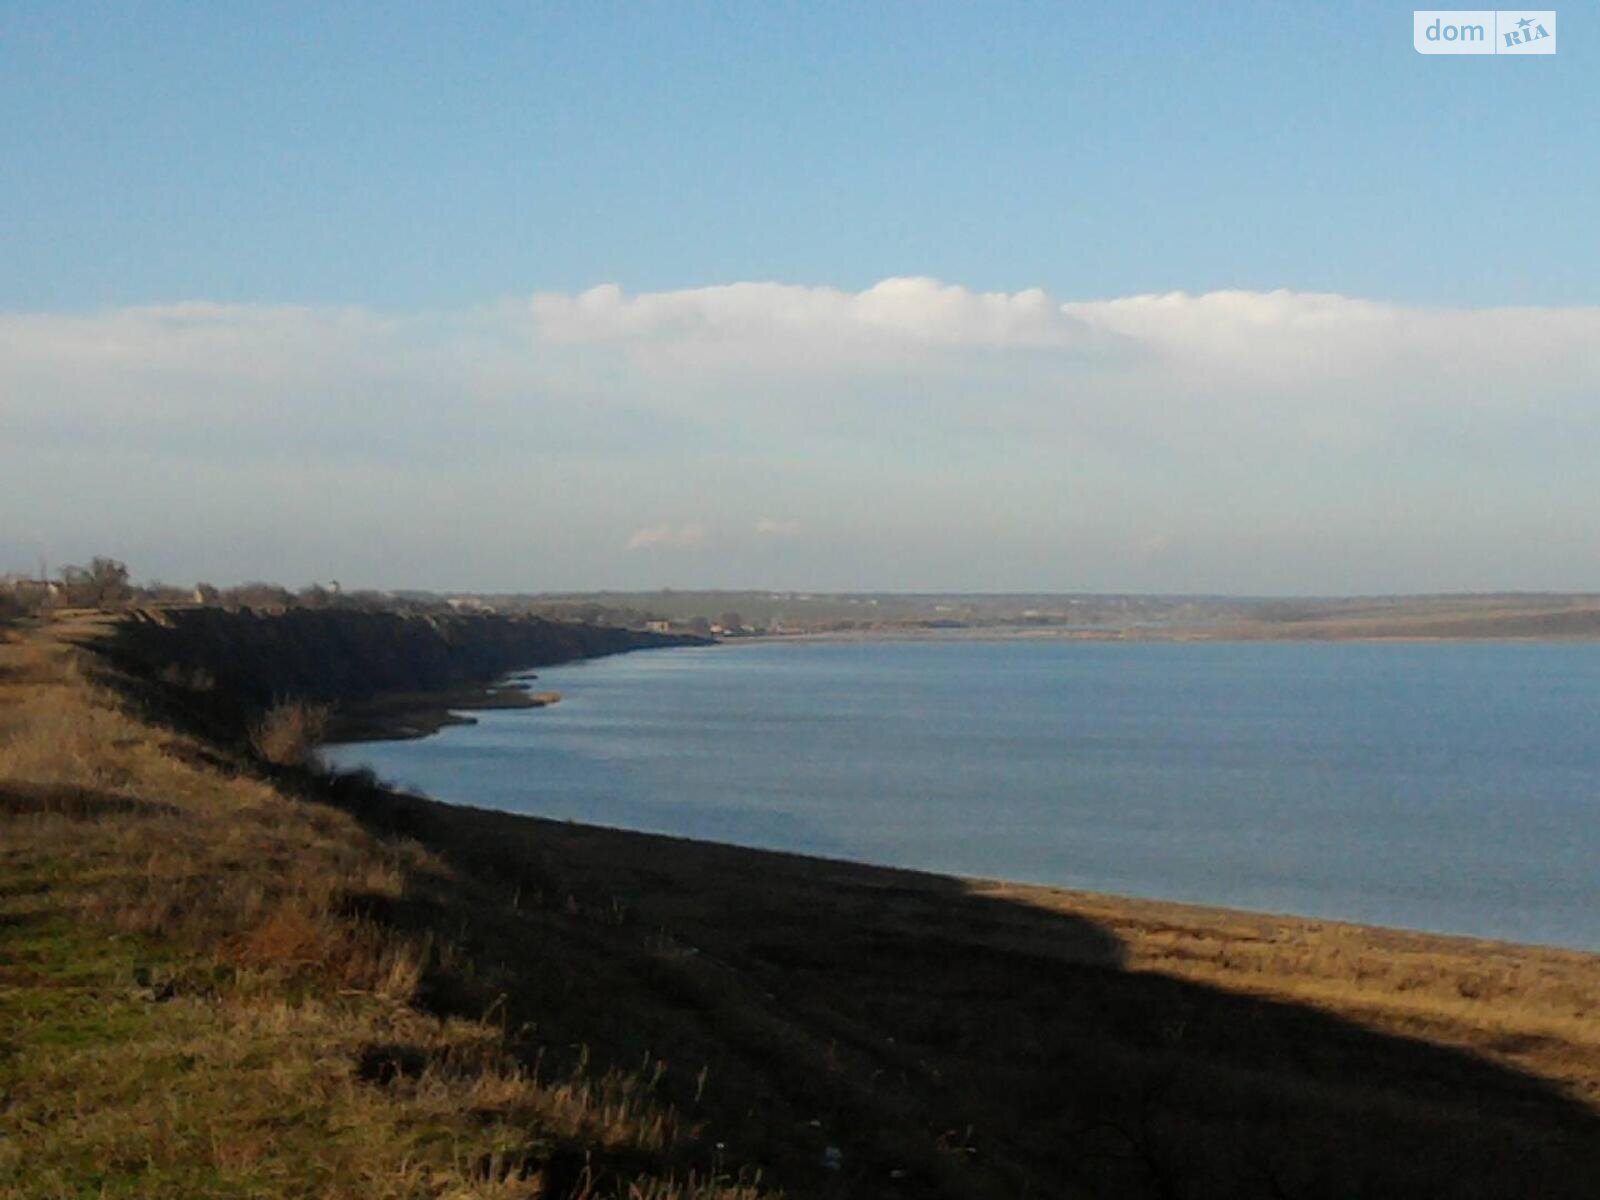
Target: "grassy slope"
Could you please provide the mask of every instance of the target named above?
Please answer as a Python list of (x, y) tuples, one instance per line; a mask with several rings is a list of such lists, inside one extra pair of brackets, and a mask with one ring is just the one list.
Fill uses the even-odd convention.
[[(207, 745), (133, 716), (118, 696), (90, 680), (97, 667), (81, 650), (40, 642), (0, 647), (0, 1178), (3, 1196), (526, 1196), (544, 1178), (581, 1194), (595, 1174), (606, 1176), (599, 1194), (745, 1196), (740, 1188), (706, 1185), (691, 1150), (694, 1117), (657, 1099), (656, 1063), (612, 1074), (522, 1055), (489, 982), (452, 944), (473, 900), (428, 849), (404, 838), (374, 838), (345, 813), (306, 800)], [(383, 904), (426, 904), (437, 893), (437, 927), (400, 930), (359, 911)], [(458, 984), (464, 1006), (427, 1005), (422, 989), (431, 978)]]
[(0, 648), (0, 1196), (757, 1196), (1072, 1196), (1600, 1195), (1600, 959), (1589, 956), (949, 879), (453, 809), (352, 779), (276, 770), (144, 715), (175, 697), (145, 686), (137, 707), (86, 652), (41, 634)]

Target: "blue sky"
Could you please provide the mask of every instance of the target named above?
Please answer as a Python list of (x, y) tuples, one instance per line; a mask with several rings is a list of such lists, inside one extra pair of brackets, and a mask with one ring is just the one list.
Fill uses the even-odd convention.
[[(723, 586), (1330, 591), (1600, 586), (1588, 516), (1599, 499), (1572, 455), (1597, 396), (1591, 307), (1599, 304), (1600, 25), (1592, 5), (1562, 9), (1554, 58), (1420, 57), (1411, 48), (1411, 9), (1386, 4), (668, 5), (17, 4), (0, 1), (0, 409), (0, 569), (109, 550), (146, 573), (498, 587)], [(1543, 347), (1528, 371), (1501, 354), (1509, 338)], [(75, 501), (45, 500), (44, 477), (74, 483)], [(1132, 309), (1110, 302), (1171, 292), (1184, 300)], [(259, 414), (286, 408), (298, 425), (266, 428)]]
[(1600, 239), (1594, 235), (1600, 27), (1591, 4), (1560, 10), (1561, 51), (1554, 59), (1421, 59), (1410, 46), (1410, 9), (1390, 4), (935, 4), (487, 5), (0, 4), (1, 236), (0, 306), (49, 309), (195, 298), (404, 306), (450, 305), (611, 281), (642, 291), (757, 278), (861, 287), (891, 275), (932, 275), (988, 290), (1040, 286), (1072, 296), (1287, 286), (1422, 303), (1592, 303), (1600, 286)]

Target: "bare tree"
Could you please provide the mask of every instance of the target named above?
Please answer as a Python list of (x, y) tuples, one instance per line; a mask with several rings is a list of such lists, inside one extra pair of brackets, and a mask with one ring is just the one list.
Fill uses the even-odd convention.
[(69, 565), (62, 568), (61, 575), (69, 604), (90, 607), (112, 607), (126, 603), (134, 594), (129, 582), (129, 572), (126, 564), (108, 557), (96, 556), (88, 566)]

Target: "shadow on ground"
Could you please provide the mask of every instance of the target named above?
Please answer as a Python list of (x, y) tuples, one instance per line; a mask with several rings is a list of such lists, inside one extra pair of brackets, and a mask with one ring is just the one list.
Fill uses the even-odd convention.
[(474, 964), (429, 979), (423, 995), (433, 1008), (477, 1016), (492, 1008), (532, 1046), (564, 1048), (594, 1065), (667, 1061), (669, 1094), (703, 1121), (728, 1164), (759, 1164), (794, 1196), (910, 1197), (1128, 1196), (1197, 1200), (1203, 1197), (1600, 1196), (1600, 1118), (1548, 1082), (1451, 1047), (1375, 1030), (1308, 1006), (1241, 994), (1128, 967), (1119, 938), (1092, 920), (975, 894), (958, 879), (579, 826), (453, 806), (389, 792), (356, 774), (317, 786), (316, 797), (353, 813), (374, 832), (420, 840), (450, 864), (448, 874), (415, 880), (404, 903), (355, 896), (350, 904), (374, 920), (421, 933), (448, 931)]
[(50, 783), (10, 782), (0, 786), (0, 815), (53, 814), (76, 820), (92, 821), (111, 816), (174, 816), (181, 812), (175, 806), (149, 801), (108, 790)]

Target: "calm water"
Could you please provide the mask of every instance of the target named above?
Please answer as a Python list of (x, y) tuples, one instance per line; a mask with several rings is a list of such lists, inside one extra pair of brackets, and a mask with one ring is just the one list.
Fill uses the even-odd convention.
[(480, 722), (419, 741), (342, 747), (336, 757), (445, 799), (575, 820), (972, 875), (1600, 949), (1600, 644), (1141, 644), (1034, 642), (762, 643), (648, 652), (543, 670), (537, 686), (560, 690), (566, 699), (548, 710), (479, 713)]

